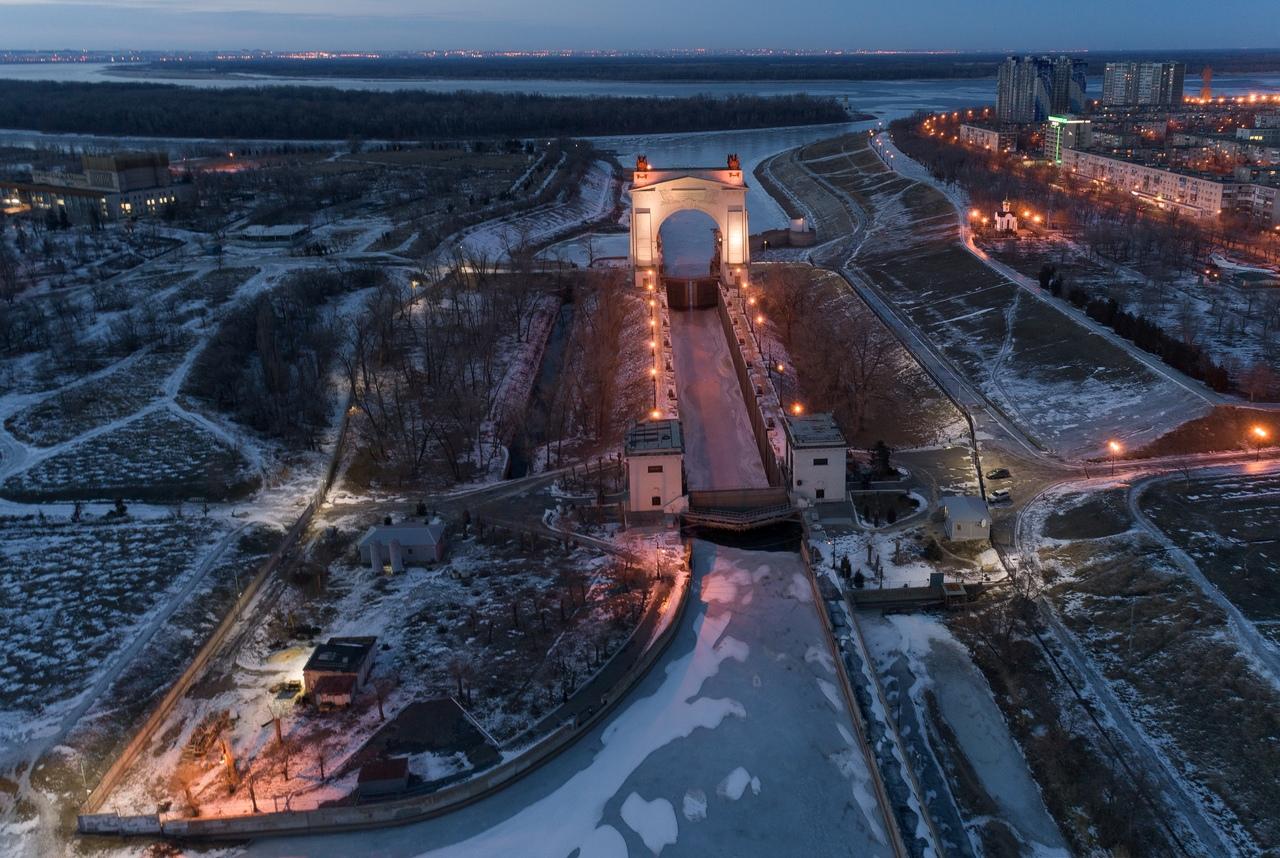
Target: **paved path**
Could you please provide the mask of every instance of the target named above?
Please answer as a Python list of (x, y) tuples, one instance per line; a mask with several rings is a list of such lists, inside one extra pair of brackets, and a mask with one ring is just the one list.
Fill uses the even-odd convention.
[[(1148, 477), (1130, 484), (1126, 497), (1128, 511), (1136, 524), (1163, 547), (1171, 560), (1194, 581), (1200, 591), (1225, 613), (1228, 625), (1239, 646), (1249, 657), (1257, 669), (1267, 677), (1272, 684), (1280, 687), (1280, 652), (1259, 632), (1257, 628), (1223, 592), (1206, 577), (1194, 559), (1177, 545), (1142, 511), (1140, 503), (1143, 493), (1154, 484), (1180, 476), (1168, 474)], [(1238, 467), (1231, 470), (1244, 470)]]
[[(1236, 854), (1232, 844), (1206, 812), (1198, 797), (1189, 792), (1185, 781), (1132, 718), (1127, 708), (1116, 696), (1111, 686), (1058, 615), (1051, 601), (1041, 595), (1037, 601), (1048, 630), (1077, 675), (1087, 684), (1086, 693), (1100, 706), (1102, 719), (1111, 726), (1126, 749), (1129, 761), (1153, 778), (1161, 797), (1176, 813), (1177, 819), (1192, 832), (1206, 850), (1204, 854), (1221, 855)], [(1033, 556), (1037, 535), (1033, 530), (1034, 517), (1021, 513), (1015, 525), (1015, 541), (1021, 556)], [(1024, 513), (1042, 500), (1047, 488), (1025, 506)]]
[(688, 486), (691, 490), (767, 487), (768, 483), (722, 327), (716, 309), (671, 312), (671, 335), (682, 427), (685, 443), (685, 464)]
[(924, 167), (901, 152), (894, 144), (887, 131), (875, 136), (876, 145), (872, 147), (886, 167), (907, 178), (934, 187), (955, 206), (963, 247), (991, 269), (1064, 316), (1072, 323), (1101, 336), (1158, 375), (1210, 405), (1226, 405), (1280, 411), (1280, 403), (1254, 403), (1235, 395), (1213, 391), (1201, 382), (1186, 376), (1118, 334), (1112, 329), (1095, 321), (1066, 303), (1046, 294), (1036, 280), (993, 258), (977, 245), (967, 222), (968, 204), (958, 193), (933, 177)]

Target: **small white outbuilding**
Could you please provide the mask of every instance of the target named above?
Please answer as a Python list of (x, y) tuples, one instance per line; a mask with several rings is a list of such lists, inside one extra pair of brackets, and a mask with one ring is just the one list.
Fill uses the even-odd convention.
[(445, 553), (445, 525), (437, 521), (432, 523), (406, 522), (395, 524), (381, 524), (371, 527), (357, 543), (361, 561), (368, 564), (376, 572), (381, 572), (389, 565), (393, 573), (403, 571), (405, 565), (425, 565), (443, 561)]
[(989, 509), (985, 501), (980, 497), (968, 495), (943, 497), (942, 501), (944, 532), (949, 541), (989, 540), (991, 522)]
[(683, 441), (680, 422), (675, 419), (661, 419), (635, 423), (627, 433), (624, 447), (628, 478), (628, 512), (659, 512), (684, 494), (683, 465)]
[(842, 502), (847, 498), (845, 489), (847, 470), (846, 456), (847, 441), (830, 412), (802, 416), (788, 416), (785, 420), (787, 444), (787, 469), (790, 475), (790, 490), (792, 495), (816, 503)]

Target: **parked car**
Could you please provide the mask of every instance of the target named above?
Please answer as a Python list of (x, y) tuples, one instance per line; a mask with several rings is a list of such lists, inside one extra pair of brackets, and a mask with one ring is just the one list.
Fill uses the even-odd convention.
[(997, 468), (987, 473), (987, 479), (1007, 479), (1011, 477), (1010, 471), (1006, 468)]
[(1009, 489), (996, 489), (989, 494), (989, 501), (992, 503), (1006, 503), (1011, 501), (1011, 495)]

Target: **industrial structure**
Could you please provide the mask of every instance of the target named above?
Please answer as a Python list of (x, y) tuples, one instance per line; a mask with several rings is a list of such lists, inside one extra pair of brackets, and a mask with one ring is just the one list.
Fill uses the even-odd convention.
[(0, 186), (0, 196), (6, 205), (26, 207), (34, 211), (44, 211), (70, 225), (95, 225), (110, 221), (159, 215), (176, 204), (195, 202), (195, 186), (189, 182), (173, 182), (170, 172), (168, 155), (156, 152), (120, 152), (103, 155), (82, 155), (82, 171), (33, 169), (30, 182), (7, 182)]

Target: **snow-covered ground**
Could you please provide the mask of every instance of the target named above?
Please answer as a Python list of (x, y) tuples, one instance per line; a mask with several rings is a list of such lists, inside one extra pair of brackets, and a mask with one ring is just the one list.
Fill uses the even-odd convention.
[(764, 487), (768, 484), (732, 362), (727, 342), (716, 309), (671, 312), (671, 336), (685, 445), (685, 466), (690, 490)]
[[(1039, 856), (1068, 855), (1063, 838), (1049, 814), (1021, 750), (1011, 734), (985, 680), (961, 645), (941, 622), (930, 616), (901, 614), (888, 616), (865, 614), (859, 617), (863, 633), (889, 695), (890, 705), (914, 707), (912, 722), (922, 725), (931, 719), (924, 694), (931, 691), (940, 714), (976, 775), (980, 789), (999, 810), (996, 818), (1011, 828), (1028, 853)], [(979, 840), (971, 829), (989, 823), (981, 818), (964, 819), (972, 841)], [(908, 719), (898, 716), (900, 727)]]
[(756, 856), (844, 854), (874, 856), (891, 854), (869, 783), (869, 769), (838, 697), (824, 690), (834, 678), (831, 660), (810, 655), (827, 651), (799, 556), (789, 553), (750, 552), (698, 542), (693, 552), (696, 587), (681, 629), (664, 658), (636, 688), (628, 705), (564, 754), (492, 798), (431, 822), (352, 835), (263, 841), (246, 846), (245, 854), (270, 856), (376, 854), (384, 856), (567, 856), (611, 856), (667, 854)]
[(622, 266), (629, 266), (630, 242), (630, 234), (626, 232), (620, 233), (590, 233), (562, 241), (551, 246), (539, 254), (539, 258), (585, 267), (591, 266), (593, 262), (597, 267), (607, 263), (615, 263)]
[(543, 244), (586, 224), (606, 217), (613, 209), (617, 196), (612, 168), (607, 162), (600, 160), (593, 163), (580, 182), (577, 195), (567, 203), (544, 206), (506, 218), (482, 223), (465, 234), (461, 243), (462, 250), (472, 258), (493, 261), (505, 259), (510, 250), (524, 246)]

